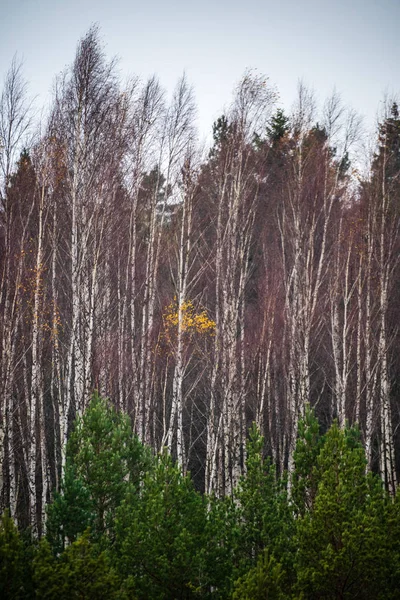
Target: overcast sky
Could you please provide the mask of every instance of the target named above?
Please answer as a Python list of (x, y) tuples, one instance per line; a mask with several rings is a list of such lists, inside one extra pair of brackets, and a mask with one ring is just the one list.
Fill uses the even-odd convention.
[(0, 77), (2, 82), (15, 52), (24, 60), (24, 73), (30, 85), (30, 92), (38, 97), (37, 106), (48, 103), (55, 75), (73, 60), (77, 42), (94, 22), (99, 23), (108, 56), (119, 55), (121, 75), (135, 74), (145, 78), (156, 72), (166, 90), (170, 91), (184, 70), (194, 87), (198, 106), (199, 126), (202, 134), (209, 132), (212, 124), (229, 102), (233, 88), (248, 67), (268, 76), (279, 92), (282, 106), (289, 110), (295, 98), (297, 83), (300, 78), (315, 89), (320, 102), (335, 88), (340, 92), (345, 102), (363, 114), (368, 125), (372, 125), (385, 92), (398, 93), (400, 89), (400, 0), (195, 0), (107, 0), (0, 0)]

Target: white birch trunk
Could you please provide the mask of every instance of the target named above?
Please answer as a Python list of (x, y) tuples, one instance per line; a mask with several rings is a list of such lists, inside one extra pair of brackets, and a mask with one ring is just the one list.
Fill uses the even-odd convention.
[[(40, 440), (40, 433), (44, 439), (44, 424), (38, 416), (43, 414), (42, 406), (43, 398), (43, 388), (41, 368), (41, 321), (43, 290), (43, 251), (45, 190), (43, 185), (40, 192), (39, 209), (39, 224), (37, 242), (37, 248), (35, 268), (34, 296), (32, 322), (32, 359), (31, 382), (31, 398), (29, 430), (30, 434), (29, 471), (29, 496), (30, 524), (33, 530), (37, 534), (40, 528), (37, 509), (38, 491), (36, 487), (36, 471), (42, 446), (43, 452), (42, 461), (47, 459), (47, 452), (44, 451), (45, 439)], [(45, 482), (48, 467), (44, 467), (46, 471), (42, 472), (43, 482)]]

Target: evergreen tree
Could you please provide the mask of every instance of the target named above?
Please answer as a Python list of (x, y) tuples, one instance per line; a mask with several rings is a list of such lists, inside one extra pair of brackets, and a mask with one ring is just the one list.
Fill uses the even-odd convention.
[[(274, 115), (272, 116), (266, 129), (266, 137), (260, 135), (254, 132), (253, 142), (258, 151), (264, 147), (277, 151), (283, 139), (287, 137), (290, 131), (289, 118), (284, 113), (283, 109), (278, 109)], [(279, 151), (276, 156), (275, 158), (279, 156)]]
[[(89, 534), (85, 533), (66, 549), (60, 557), (54, 557), (49, 544), (46, 539), (41, 542), (34, 560), (34, 578), (36, 586), (36, 597), (45, 600), (70, 600), (75, 598), (85, 600), (97, 600), (101, 598), (105, 600), (121, 600), (125, 597), (117, 574), (110, 564), (109, 560), (104, 552), (99, 552), (95, 545), (90, 542)], [(130, 594), (129, 598), (134, 598)]]
[(236, 581), (233, 596), (233, 600), (283, 600), (288, 597), (282, 590), (283, 582), (285, 574), (280, 564), (266, 550), (259, 558), (256, 566), (252, 569), (244, 576)]
[(357, 432), (351, 429), (341, 430), (335, 423), (326, 435), (325, 443), (317, 458), (318, 485), (312, 508), (297, 520), (297, 541), (298, 549), (296, 557), (297, 578), (296, 591), (308, 598), (330, 598), (334, 599), (357, 598), (374, 599), (391, 597), (390, 593), (399, 592), (400, 588), (390, 589), (387, 576), (390, 572), (393, 559), (385, 533), (385, 519), (387, 498), (378, 479), (365, 473), (366, 464), (364, 451), (359, 441)]
[(205, 568), (212, 590), (211, 597), (221, 599), (230, 598), (232, 593), (234, 580), (244, 572), (241, 549), (241, 529), (238, 517), (238, 507), (233, 497), (225, 497), (219, 498), (213, 495), (207, 498), (207, 515), (205, 527), (205, 550), (204, 554)]
[(318, 487), (319, 475), (317, 464), (317, 459), (324, 443), (324, 439), (320, 432), (320, 425), (311, 408), (307, 405), (304, 418), (299, 421), (298, 430), (298, 437), (294, 457), (295, 468), (292, 478), (292, 482), (291, 498), (294, 510), (297, 516), (303, 516), (313, 508), (314, 502)]
[(278, 109), (273, 117), (271, 118), (270, 123), (267, 129), (267, 134), (270, 141), (272, 145), (276, 145), (290, 130), (289, 122), (289, 118), (285, 116), (283, 109)]
[(232, 128), (228, 121), (228, 119), (225, 115), (221, 115), (213, 124), (212, 128), (214, 145), (213, 149), (210, 154), (211, 157), (216, 153), (218, 153), (218, 151), (227, 140)]
[(268, 548), (270, 552), (280, 555), (289, 551), (289, 542), (291, 523), (286, 493), (281, 483), (277, 478), (275, 470), (269, 459), (264, 459), (262, 455), (264, 440), (254, 423), (247, 444), (246, 474), (241, 480), (236, 493), (236, 497), (239, 503), (238, 513), (240, 533), (239, 542), (239, 550), (244, 566), (254, 566), (259, 556)]
[(49, 534), (54, 542), (66, 538), (70, 541), (74, 541), (79, 533), (83, 533), (87, 527), (91, 526), (94, 534), (100, 536), (104, 533), (112, 534), (116, 509), (121, 503), (128, 489), (137, 491), (150, 457), (138, 439), (133, 433), (129, 417), (118, 412), (105, 400), (94, 394), (91, 404), (77, 423), (69, 441), (67, 451), (67, 465), (62, 487), (62, 494), (56, 497), (54, 504), (49, 510)]
[(33, 598), (32, 585), (31, 579), (29, 550), (26, 547), (13, 521), (10, 517), (7, 510), (1, 515), (0, 524), (0, 597), (4, 600), (19, 600)]
[(133, 578), (137, 595), (141, 598), (156, 598), (161, 599), (192, 598), (204, 592), (209, 583), (204, 567), (204, 537), (206, 513), (206, 505), (202, 498), (194, 489), (189, 476), (183, 476), (179, 468), (173, 464), (171, 457), (165, 453), (157, 458), (154, 468), (147, 472), (139, 495), (128, 496), (118, 511), (116, 543), (119, 569), (125, 579)]
[(400, 576), (400, 493), (398, 487), (397, 492), (393, 502), (386, 503), (386, 509), (385, 518), (383, 524), (383, 536), (386, 540), (387, 546), (390, 553), (390, 561), (386, 568), (385, 577), (386, 575), (386, 588), (388, 591), (388, 598), (395, 598), (398, 596)]
[(386, 181), (393, 191), (393, 187), (396, 183), (400, 169), (400, 121), (398, 105), (396, 102), (393, 102), (390, 108), (388, 116), (379, 127), (378, 149), (373, 164), (373, 173), (380, 174), (383, 168)]
[(93, 526), (95, 519), (95, 507), (89, 491), (82, 481), (77, 475), (74, 467), (69, 460), (66, 465), (65, 475), (62, 483), (61, 492), (55, 494), (53, 503), (48, 506), (47, 513), (47, 538), (54, 552), (59, 553), (63, 551), (65, 542), (70, 544), (76, 541), (79, 535), (84, 532), (87, 528)]

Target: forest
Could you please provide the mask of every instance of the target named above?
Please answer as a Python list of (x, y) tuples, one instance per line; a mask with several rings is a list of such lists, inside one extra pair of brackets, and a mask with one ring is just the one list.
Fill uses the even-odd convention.
[(212, 147), (205, 149), (197, 139), (195, 94), (184, 75), (168, 99), (157, 78), (120, 80), (116, 61), (107, 59), (97, 26), (91, 28), (78, 44), (74, 61), (55, 80), (51, 107), (38, 125), (20, 63), (14, 60), (5, 79), (0, 101), (0, 572), (0, 585), (5, 598), (393, 598), (398, 597), (400, 574), (400, 516), (397, 489), (400, 470), (400, 360), (398, 327), (400, 306), (400, 116), (396, 100), (387, 99), (369, 157), (362, 151), (360, 118), (335, 93), (318, 109), (312, 92), (302, 83), (291, 114), (280, 108), (278, 92), (267, 78), (248, 70), (240, 80), (228, 109), (214, 122)]

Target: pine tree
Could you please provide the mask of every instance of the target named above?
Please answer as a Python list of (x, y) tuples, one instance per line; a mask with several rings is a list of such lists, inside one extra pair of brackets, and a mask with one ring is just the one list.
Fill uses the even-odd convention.
[(295, 468), (292, 478), (292, 485), (291, 498), (295, 512), (297, 516), (303, 516), (313, 508), (314, 502), (318, 487), (319, 473), (317, 467), (317, 459), (323, 445), (324, 439), (320, 432), (320, 425), (312, 409), (308, 406), (306, 409), (304, 418), (299, 421), (298, 436), (294, 457)]
[(64, 537), (73, 542), (79, 533), (83, 533), (87, 527), (91, 526), (94, 535), (100, 536), (106, 532), (111, 536), (117, 507), (121, 504), (128, 490), (137, 490), (149, 460), (149, 455), (133, 432), (128, 416), (117, 412), (110, 404), (95, 393), (92, 400), (82, 417), (78, 419), (68, 444), (66, 470), (63, 482), (61, 495), (57, 496), (53, 505), (49, 510), (49, 532), (54, 542)]
[[(34, 560), (34, 578), (36, 586), (36, 597), (45, 600), (69, 600), (73, 597), (88, 600), (122, 600), (125, 596), (121, 588), (121, 582), (116, 572), (111, 566), (107, 555), (90, 542), (89, 533), (84, 533), (57, 558), (52, 554), (49, 543), (45, 539), (41, 542)], [(129, 598), (133, 598), (130, 594)]]
[(168, 599), (197, 597), (209, 583), (204, 567), (204, 537), (206, 514), (206, 506), (201, 496), (194, 489), (189, 476), (183, 476), (179, 468), (174, 465), (169, 455), (165, 453), (156, 458), (155, 467), (146, 473), (139, 496), (128, 497), (118, 511), (116, 544), (119, 568), (125, 580), (133, 576), (137, 595), (142, 598), (151, 598)]
[(0, 597), (4, 600), (20, 600), (34, 597), (32, 587), (30, 567), (30, 558), (29, 553), (13, 521), (10, 516), (7, 510), (1, 515), (0, 524)]
[[(296, 557), (297, 580), (296, 591), (311, 600), (319, 598), (345, 599), (360, 598), (387, 598), (395, 591), (388, 586), (388, 577), (393, 559), (385, 531), (385, 521), (387, 498), (378, 479), (365, 473), (366, 459), (357, 431), (351, 429), (341, 430), (335, 422), (326, 435), (325, 443), (317, 458), (318, 486), (312, 508), (297, 521), (297, 537), (298, 551)], [(396, 587), (397, 594), (400, 589)]]
[(93, 526), (95, 519), (95, 508), (93, 500), (88, 489), (77, 475), (73, 465), (68, 461), (66, 465), (65, 474), (61, 486), (61, 491), (55, 494), (53, 503), (48, 506), (47, 513), (46, 534), (52, 548), (55, 553), (59, 553), (63, 551), (66, 543), (70, 544), (76, 541), (79, 535), (89, 528)]
[(244, 576), (235, 582), (235, 587), (233, 595), (233, 600), (283, 600), (288, 597), (282, 590), (283, 582), (285, 575), (281, 565), (266, 550), (259, 558), (256, 566), (252, 569)]
[(289, 551), (289, 541), (291, 522), (286, 494), (281, 483), (277, 478), (275, 468), (268, 459), (263, 459), (263, 438), (254, 423), (247, 442), (246, 474), (241, 480), (235, 495), (239, 504), (238, 511), (239, 528), (240, 534), (238, 552), (242, 562), (247, 568), (256, 564), (258, 557), (262, 555), (265, 549), (279, 555)]

